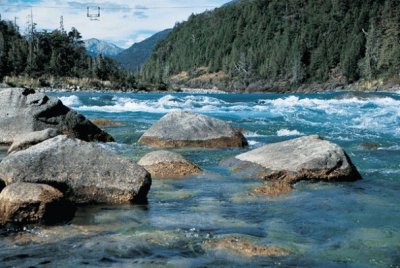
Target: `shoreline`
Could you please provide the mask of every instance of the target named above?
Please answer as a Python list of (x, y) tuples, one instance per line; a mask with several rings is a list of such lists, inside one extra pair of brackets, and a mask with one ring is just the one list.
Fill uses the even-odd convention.
[(197, 88), (186, 88), (183, 90), (153, 90), (149, 91), (145, 90), (115, 90), (93, 89), (84, 89), (74, 90), (51, 88), (34, 88), (36, 91), (44, 93), (114, 93), (121, 94), (125, 93), (134, 94), (169, 94), (173, 93), (196, 94), (262, 94), (317, 94), (326, 93), (349, 92), (372, 93), (400, 93), (400, 87), (395, 87), (375, 90), (365, 89), (358, 89), (349, 87), (344, 89), (317, 90), (282, 90), (272, 91), (254, 91), (250, 92), (242, 91), (227, 91), (207, 89)]
[[(72, 86), (63, 88), (51, 87), (27, 87), (43, 93), (119, 93), (117, 94), (126, 93), (132, 93), (149, 94), (153, 93), (158, 94), (182, 93), (193, 94), (304, 94), (323, 93), (346, 92), (385, 93), (400, 93), (400, 85), (388, 86), (378, 86), (370, 88), (364, 88), (356, 83), (354, 84), (349, 84), (345, 86), (335, 87), (334, 86), (330, 87), (326, 85), (302, 85), (296, 88), (281, 88), (277, 87), (273, 89), (259, 90), (222, 90), (216, 87), (212, 88), (186, 87), (188, 86), (177, 87), (172, 87), (166, 90), (159, 90), (154, 88), (142, 89), (143, 88), (135, 89), (116, 89), (86, 88), (74, 87)], [(0, 88), (13, 88), (12, 86), (0, 83)]]

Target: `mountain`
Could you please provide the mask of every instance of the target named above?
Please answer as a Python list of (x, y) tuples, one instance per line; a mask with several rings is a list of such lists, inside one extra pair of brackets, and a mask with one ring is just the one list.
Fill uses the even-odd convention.
[(400, 6), (397, 0), (333, 0), (329, 1), (313, 0), (295, 0), (291, 1), (271, 0), (242, 1), (200, 14), (190, 16), (188, 21), (177, 24), (167, 38), (160, 42), (142, 71), (143, 80), (154, 82), (178, 83), (195, 87), (203, 86), (253, 90), (272, 89), (278, 87), (297, 87), (307, 84), (325, 84), (343, 86), (356, 82), (375, 83), (379, 81), (400, 83), (398, 71), (400, 67)]
[(125, 69), (132, 70), (137, 70), (144, 64), (151, 54), (155, 48), (158, 42), (166, 38), (171, 31), (171, 29), (167, 29), (158, 33), (157, 33), (141, 42), (133, 44), (131, 47), (123, 51), (113, 58), (122, 65)]
[(89, 55), (94, 56), (100, 55), (112, 57), (117, 55), (118, 54), (123, 51), (123, 49), (111, 43), (110, 43), (93, 38), (92, 39), (84, 40), (85, 47)]

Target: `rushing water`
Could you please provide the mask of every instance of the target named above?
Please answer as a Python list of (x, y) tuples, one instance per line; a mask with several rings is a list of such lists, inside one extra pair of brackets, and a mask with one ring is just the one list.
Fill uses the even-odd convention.
[[(150, 125), (172, 109), (182, 109), (205, 114), (226, 120), (244, 129), (250, 146), (244, 149), (184, 149), (176, 150), (205, 170), (204, 174), (180, 180), (154, 180), (149, 195), (149, 204), (145, 206), (97, 206), (80, 208), (71, 224), (51, 227), (31, 227), (22, 232), (4, 235), (0, 239), (0, 266), (45, 266), (68, 267), (79, 266), (130, 267), (134, 266), (157, 267), (241, 266), (322, 267), (400, 267), (400, 95), (395, 93), (365, 94), (339, 93), (296, 95), (255, 95), (217, 94), (205, 95), (175, 94), (104, 94), (94, 93), (56, 94), (66, 104), (92, 119), (101, 118), (122, 122), (125, 126), (106, 128), (118, 141), (104, 146), (135, 161), (152, 149), (137, 143), (138, 139)], [(273, 198), (248, 194), (261, 182), (255, 179), (243, 179), (218, 166), (220, 160), (268, 143), (281, 141), (309, 134), (317, 134), (342, 146), (347, 152), (363, 176), (363, 180), (350, 183), (299, 183), (291, 194)], [(283, 257), (247, 257), (207, 247), (207, 241), (233, 236), (264, 246), (272, 245), (287, 249), (291, 254)]]

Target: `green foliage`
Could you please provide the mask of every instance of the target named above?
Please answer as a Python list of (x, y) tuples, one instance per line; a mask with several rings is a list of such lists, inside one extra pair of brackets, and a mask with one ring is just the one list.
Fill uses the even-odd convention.
[(105, 81), (110, 81), (112, 86), (118, 88), (132, 88), (136, 86), (135, 78), (128, 72), (121, 70), (116, 62), (101, 55), (94, 57), (90, 57), (85, 50), (81, 35), (77, 29), (73, 28), (68, 33), (60, 30), (37, 32), (34, 27), (24, 36), (21, 35), (12, 23), (0, 20), (0, 82), (6, 76), (20, 76), (32, 78), (51, 77), (63, 77), (86, 78)]
[(186, 22), (177, 24), (167, 38), (159, 43), (155, 51), (145, 65), (141, 74), (144, 80), (158, 82), (165, 80), (170, 76), (185, 71), (189, 72), (200, 67), (208, 67), (209, 72), (223, 71), (232, 78), (243, 80), (260, 79), (274, 82), (285, 81), (294, 84), (309, 82), (326, 82), (333, 79), (345, 82), (352, 82), (362, 79), (375, 79), (379, 77), (391, 77), (399, 75), (400, 63), (400, 6), (397, 0), (332, 0), (328, 1), (314, 0), (251, 0), (225, 6), (214, 11), (192, 16)]

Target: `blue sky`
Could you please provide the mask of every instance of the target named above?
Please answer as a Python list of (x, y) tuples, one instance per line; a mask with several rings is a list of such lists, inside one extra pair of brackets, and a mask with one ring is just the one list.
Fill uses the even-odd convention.
[[(84, 39), (92, 38), (96, 38), (108, 41), (125, 48), (128, 47), (134, 43), (142, 40), (157, 32), (167, 28), (172, 28), (176, 22), (180, 22), (186, 20), (193, 12), (195, 14), (218, 7), (230, 1), (228, 0), (198, 0), (194, 1), (182, 0), (119, 0), (113, 1), (109, 0), (75, 1), (45, 0), (2, 0), (0, 3), (0, 13), (3, 19), (14, 20), (17, 16), (17, 23), (23, 32), (27, 24), (28, 16), (31, 11), (31, 5), (34, 20), (37, 24), (38, 29), (47, 29), (51, 30), (59, 27), (60, 23), (60, 17), (63, 16), (65, 30), (68, 30), (74, 26), (82, 33)], [(91, 21), (87, 16), (87, 7), (101, 7), (100, 16), (99, 21)], [(95, 9), (91, 9), (91, 13), (95, 13)]]

